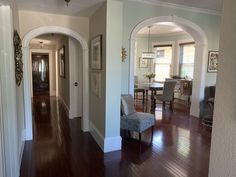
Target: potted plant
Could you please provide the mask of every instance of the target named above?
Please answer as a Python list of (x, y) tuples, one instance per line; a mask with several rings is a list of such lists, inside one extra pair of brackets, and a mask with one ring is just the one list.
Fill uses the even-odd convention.
[(152, 72), (149, 72), (145, 74), (145, 77), (149, 79), (149, 83), (151, 83), (151, 79), (155, 77), (156, 75), (156, 74)]

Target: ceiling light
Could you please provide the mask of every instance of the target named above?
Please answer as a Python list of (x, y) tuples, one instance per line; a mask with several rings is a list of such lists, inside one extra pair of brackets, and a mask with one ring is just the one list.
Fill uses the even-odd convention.
[(151, 26), (148, 26), (149, 30), (148, 35), (148, 51), (144, 52), (142, 52), (142, 58), (145, 59), (155, 59), (155, 53), (151, 51), (149, 51), (150, 36), (150, 30)]
[(65, 0), (67, 7), (69, 4), (70, 0)]
[(40, 43), (40, 48), (43, 48), (43, 42), (42, 41), (38, 42)]

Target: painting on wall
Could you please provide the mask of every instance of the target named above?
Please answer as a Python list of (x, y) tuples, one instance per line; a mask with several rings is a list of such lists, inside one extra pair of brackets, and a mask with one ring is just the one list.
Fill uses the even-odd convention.
[(147, 68), (148, 66), (148, 60), (147, 59), (143, 59), (141, 56), (139, 59), (139, 67), (142, 68)]
[(63, 46), (63, 47), (59, 49), (58, 53), (59, 55), (58, 54), (59, 60), (59, 73), (60, 77), (66, 78), (65, 77), (65, 46)]
[(95, 69), (99, 70), (102, 69), (102, 35), (100, 35), (96, 37), (91, 40), (91, 69)]
[(213, 73), (217, 72), (218, 61), (219, 53), (218, 51), (209, 51), (208, 60), (208, 66), (207, 70), (209, 73)]
[(99, 98), (101, 98), (101, 73), (99, 72), (91, 72), (91, 88), (92, 94)]

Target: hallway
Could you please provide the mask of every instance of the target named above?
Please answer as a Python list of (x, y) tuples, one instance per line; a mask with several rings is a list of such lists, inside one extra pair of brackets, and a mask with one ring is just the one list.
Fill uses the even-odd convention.
[[(173, 112), (166, 110), (162, 115), (159, 108), (156, 111), (156, 123), (152, 145), (149, 145), (150, 139), (150, 131), (146, 131), (143, 137), (143, 141), (140, 147), (136, 139), (127, 140), (123, 140), (122, 145), (122, 151), (115, 152), (104, 154), (89, 133), (83, 133), (80, 129), (80, 118), (69, 120), (66, 115), (62, 106), (55, 97), (39, 97), (33, 98), (33, 115), (34, 141), (26, 141), (21, 168), (21, 177), (116, 177), (208, 177), (208, 172), (211, 135), (211, 131), (202, 126), (198, 119), (189, 116), (182, 108), (183, 106), (176, 104)], [(141, 104), (141, 101), (136, 103), (138, 108)]]

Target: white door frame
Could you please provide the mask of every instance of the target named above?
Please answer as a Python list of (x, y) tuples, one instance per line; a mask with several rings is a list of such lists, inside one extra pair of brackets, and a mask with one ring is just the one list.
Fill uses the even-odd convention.
[(32, 39), (39, 35), (51, 33), (55, 33), (62, 34), (70, 36), (74, 38), (81, 44), (83, 52), (83, 106), (83, 111), (82, 116), (81, 129), (84, 131), (89, 131), (89, 74), (88, 53), (88, 45), (85, 39), (78, 33), (68, 28), (56, 26), (43, 26), (45, 27), (40, 27), (33, 30), (27, 33), (24, 37), (22, 41), (23, 52), (24, 74), (24, 81), (23, 79), (24, 87), (24, 103), (25, 113), (26, 135), (26, 140), (32, 140), (33, 138), (32, 125), (32, 108), (31, 104), (30, 85), (30, 64), (29, 60), (30, 56), (29, 44)]
[(190, 114), (196, 117), (199, 117), (200, 113), (200, 103), (204, 98), (205, 78), (206, 74), (207, 58), (207, 54), (208, 44), (206, 35), (202, 29), (197, 25), (190, 21), (173, 15), (169, 16), (161, 16), (148, 19), (143, 21), (135, 26), (131, 34), (130, 43), (130, 71), (129, 84), (130, 82), (129, 89), (129, 93), (133, 95), (134, 87), (134, 74), (135, 52), (135, 45), (137, 34), (143, 27), (148, 26), (154, 23), (163, 22), (171, 22), (182, 28), (184, 31), (191, 35), (195, 42), (195, 58), (197, 58), (194, 63), (193, 83), (192, 98), (190, 112)]
[(1, 100), (2, 100), (1, 93), (1, 84), (0, 86), (0, 175), (1, 177), (5, 177), (5, 160), (4, 156), (5, 154), (4, 149), (3, 128), (4, 128), (3, 125), (2, 107)]

